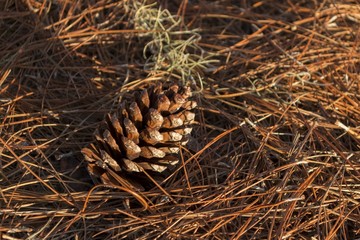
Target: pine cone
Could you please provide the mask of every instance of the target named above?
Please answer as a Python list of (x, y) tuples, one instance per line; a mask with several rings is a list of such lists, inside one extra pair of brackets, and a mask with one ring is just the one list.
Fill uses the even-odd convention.
[(177, 85), (171, 85), (168, 89), (163, 89), (162, 85), (158, 84), (142, 91), (135, 92), (131, 103), (123, 102), (118, 113), (108, 114), (103, 129), (97, 131), (95, 135), (96, 141), (87, 148), (82, 149), (83, 154), (88, 163), (88, 171), (92, 174), (100, 178), (104, 184), (119, 186), (140, 190), (148, 189), (154, 186), (154, 181), (162, 181), (171, 171), (179, 160), (179, 155), (180, 145), (185, 145), (188, 140), (188, 136), (192, 130), (191, 125), (196, 115), (190, 111), (196, 107), (196, 102), (189, 100), (191, 92), (189, 87), (180, 87)]

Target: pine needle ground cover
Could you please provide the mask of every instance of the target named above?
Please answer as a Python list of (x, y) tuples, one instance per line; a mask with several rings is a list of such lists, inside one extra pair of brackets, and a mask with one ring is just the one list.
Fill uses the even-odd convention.
[[(4, 0), (0, 5), (0, 239), (360, 239), (360, 27), (360, 4), (357, 0), (323, 1), (161, 1), (157, 2), (123, 1), (26, 1)], [(182, 84), (191, 87), (193, 100), (197, 103), (193, 128), (187, 145), (180, 145), (178, 163), (167, 177), (151, 188), (140, 191), (122, 186), (111, 186), (93, 181), (87, 170), (88, 165), (81, 150), (94, 143), (95, 133), (106, 117), (120, 109), (124, 99), (134, 92), (143, 90), (159, 82)]]

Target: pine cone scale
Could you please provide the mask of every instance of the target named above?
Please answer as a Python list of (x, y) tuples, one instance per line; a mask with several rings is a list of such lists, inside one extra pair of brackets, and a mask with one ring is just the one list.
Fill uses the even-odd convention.
[(127, 118), (125, 118), (123, 122), (124, 123), (124, 127), (127, 138), (131, 140), (136, 144), (140, 143), (139, 142), (139, 134), (137, 129), (133, 122)]
[(127, 157), (129, 160), (133, 160), (139, 157), (141, 152), (141, 148), (133, 141), (130, 139), (126, 137), (121, 137), (121, 140), (122, 146), (125, 152)]
[(165, 94), (161, 94), (157, 100), (155, 104), (155, 108), (160, 112), (164, 112), (168, 111), (171, 103), (169, 99)]
[(142, 120), (143, 122), (143, 118), (141, 112), (141, 111), (137, 103), (135, 102), (133, 102), (129, 107), (129, 111), (130, 119), (135, 123), (136, 127), (140, 127), (141, 125)]
[(141, 112), (147, 112), (150, 106), (150, 101), (148, 93), (146, 89), (144, 89), (141, 93), (139, 99), (137, 103), (138, 103), (139, 107)]
[(117, 138), (121, 137), (124, 133), (120, 123), (117, 117), (117, 114), (113, 114), (113, 115), (108, 114), (106, 118), (106, 120), (108, 127), (112, 133), (113, 136)]
[(158, 129), (162, 126), (164, 119), (162, 115), (161, 115), (159, 111), (153, 108), (150, 108), (148, 112), (148, 113), (145, 118), (146, 118), (146, 123), (148, 127), (154, 129)]
[(146, 147), (141, 147), (141, 152), (140, 156), (148, 159), (155, 158), (161, 158), (165, 157), (166, 153), (160, 149), (150, 146), (144, 146)]

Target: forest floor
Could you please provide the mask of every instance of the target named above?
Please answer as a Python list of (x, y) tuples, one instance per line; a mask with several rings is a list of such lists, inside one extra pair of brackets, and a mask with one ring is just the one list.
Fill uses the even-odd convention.
[[(321, 1), (264, 1), (198, 0), (159, 1), (155, 4), (132, 0), (70, 1), (4, 0), (0, 6), (0, 239), (360, 239), (360, 4), (357, 0)], [(142, 193), (93, 184), (80, 149), (94, 141), (94, 132), (106, 114), (117, 110), (123, 95), (158, 81), (168, 81), (190, 85), (198, 105), (191, 144), (182, 150), (180, 165), (160, 186)]]

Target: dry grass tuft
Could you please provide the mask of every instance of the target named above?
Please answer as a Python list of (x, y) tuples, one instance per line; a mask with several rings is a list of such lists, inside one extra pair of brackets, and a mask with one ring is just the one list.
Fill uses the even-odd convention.
[[(134, 1), (27, 1), (5, 0), (0, 5), (0, 215), (0, 239), (356, 239), (360, 238), (360, 97), (360, 47), (359, 42), (360, 5), (357, 0), (322, 1), (185, 1), (162, 1), (162, 11), (168, 10), (175, 19), (177, 35), (137, 27), (134, 21), (139, 5)], [(93, 185), (85, 169), (80, 149), (93, 140), (93, 133), (105, 114), (115, 110), (127, 92), (171, 75), (174, 80), (201, 76), (202, 91), (196, 94), (199, 107), (192, 145), (183, 150), (182, 166), (158, 188), (141, 193)], [(174, 40), (184, 44), (192, 34), (202, 38), (190, 43), (196, 48), (185, 48), (184, 54), (207, 62), (200, 67), (195, 63), (188, 68), (179, 68), (173, 61), (170, 69), (162, 66), (149, 69), (149, 59), (156, 65), (163, 55), (172, 51)], [(150, 58), (144, 59), (144, 48), (154, 39), (154, 35), (165, 37), (170, 34), (173, 40), (162, 46), (153, 42)]]

